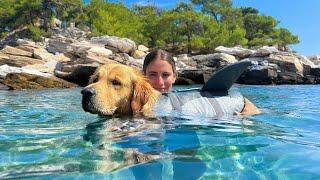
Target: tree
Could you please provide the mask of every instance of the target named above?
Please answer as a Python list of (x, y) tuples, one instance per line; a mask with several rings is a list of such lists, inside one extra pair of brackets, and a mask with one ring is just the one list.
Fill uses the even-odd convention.
[(203, 18), (203, 14), (200, 13), (195, 11), (192, 5), (193, 4), (183, 3), (179, 3), (175, 9), (174, 7), (174, 12), (176, 12), (177, 16), (178, 24), (177, 22), (178, 30), (183, 37), (185, 37), (183, 40), (186, 42), (187, 46), (187, 53), (191, 54), (192, 52), (192, 47), (193, 43), (195, 43), (199, 45), (203, 44), (201, 42), (201, 38), (199, 38), (200, 34), (202, 33), (204, 29)]
[(163, 24), (162, 17), (162, 10), (153, 5), (139, 6), (141, 5), (134, 5), (133, 10), (138, 17), (139, 17), (141, 24), (140, 32), (145, 38), (145, 40), (149, 46), (154, 47), (163, 45), (163, 41), (162, 38), (161, 38), (165, 30), (165, 25)]
[(256, 9), (252, 7), (242, 7), (238, 10), (240, 10), (243, 16), (245, 16), (249, 14), (257, 14), (255, 15), (259, 14), (259, 11)]
[(98, 14), (98, 10), (102, 9), (104, 6), (104, 2), (105, 4), (104, 0), (91, 0), (89, 4), (86, 6), (85, 7), (85, 14), (86, 14), (88, 18), (88, 22), (87, 22), (92, 32), (93, 28), (93, 23), (94, 19), (95, 19), (99, 16)]
[(82, 0), (56, 0), (55, 6), (55, 10), (57, 18), (63, 21), (69, 22), (71, 21), (75, 21), (78, 16), (84, 12), (84, 5)]
[[(136, 15), (132, 11), (122, 4), (109, 3), (98, 1), (93, 2), (98, 4), (92, 4), (90, 11), (89, 18), (92, 23), (92, 30), (94, 34), (99, 35), (111, 35), (121, 37), (126, 37), (134, 40), (138, 42), (141, 42), (141, 37), (138, 31), (140, 28), (140, 23)], [(99, 6), (95, 5), (99, 4)]]
[(246, 36), (246, 30), (241, 27), (237, 25), (236, 26), (232, 31), (229, 31), (229, 36), (228, 40), (226, 44), (228, 46), (234, 46), (238, 45), (245, 46), (247, 45), (248, 41), (245, 36)]
[(208, 31), (204, 36), (211, 39), (215, 39), (215, 41), (207, 40), (207, 49), (211, 51), (218, 45), (232, 46), (237, 45), (241, 45), (245, 46), (248, 42), (245, 36), (247, 31), (244, 29), (243, 18), (243, 14), (241, 10), (236, 8), (232, 7), (232, 0), (191, 0), (195, 5), (200, 8), (203, 13), (212, 17), (215, 22), (210, 24), (212, 24)]
[(165, 42), (167, 44), (171, 44), (174, 49), (179, 43), (180, 43), (183, 41), (183, 37), (181, 35), (179, 31), (179, 26), (178, 28), (179, 22), (179, 13), (172, 10), (168, 10), (163, 12), (161, 22), (160, 24), (164, 27), (162, 33), (162, 38)]
[(293, 35), (288, 29), (282, 28), (280, 28), (275, 30), (274, 35), (275, 42), (274, 43), (281, 47), (286, 48), (287, 45), (291, 44), (295, 44), (300, 42), (298, 36)]
[(4, 29), (11, 30), (17, 28), (22, 27), (28, 24), (30, 24), (34, 25), (41, 15), (41, 0), (35, 0), (31, 2), (30, 2), (26, 0), (16, 0), (12, 1), (8, 0), (2, 0), (4, 1), (0, 1), (0, 26), (2, 30), (6, 30)]
[(255, 14), (248, 14), (244, 16), (244, 27), (246, 30), (246, 38), (248, 39), (248, 43), (249, 47), (252, 47), (264, 45), (269, 45), (273, 43), (273, 40), (271, 36), (273, 35), (274, 31), (274, 30), (278, 24), (277, 20), (270, 16), (266, 16)]
[(0, 29), (2, 33), (10, 28), (11, 28), (13, 23), (12, 18), (15, 14), (15, 9), (13, 5), (14, 3), (16, 3), (11, 0), (4, 0), (0, 1)]
[(50, 28), (50, 20), (52, 16), (52, 10), (54, 9), (55, 3), (53, 0), (42, 0), (43, 18), (42, 16), (43, 20), (43, 27), (46, 32), (48, 32)]
[(201, 11), (205, 14), (207, 14), (213, 17), (218, 23), (222, 23), (225, 15), (225, 12), (232, 8), (232, 0), (191, 0), (192, 3), (200, 7)]

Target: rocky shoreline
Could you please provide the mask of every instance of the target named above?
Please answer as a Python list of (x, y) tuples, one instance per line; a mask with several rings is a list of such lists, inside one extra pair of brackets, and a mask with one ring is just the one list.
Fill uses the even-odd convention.
[[(87, 85), (88, 80), (91, 74), (102, 64), (114, 62), (120, 63), (136, 67), (142, 69), (143, 58), (149, 52), (148, 48), (142, 45), (137, 46), (135, 42), (129, 39), (111, 36), (91, 37), (90, 32), (85, 32), (73, 27), (70, 27), (64, 30), (57, 28), (53, 30), (53, 35), (50, 39), (45, 39), (40, 43), (36, 43), (29, 40), (18, 39), (14, 42), (14, 46), (5, 45), (0, 51), (0, 88), (12, 90), (21, 89), (64, 88), (68, 88)], [(278, 50), (276, 47), (262, 47), (255, 50), (238, 47), (231, 48), (220, 46), (215, 49), (215, 53), (211, 54), (190, 56), (186, 54), (180, 54), (175, 57), (178, 71), (178, 79), (176, 83), (180, 85), (202, 84), (217, 70), (227, 65), (247, 58), (251, 60), (254, 64), (238, 79), (238, 83), (263, 85), (272, 84), (320, 84), (320, 56), (307, 57), (293, 52), (286, 52)]]

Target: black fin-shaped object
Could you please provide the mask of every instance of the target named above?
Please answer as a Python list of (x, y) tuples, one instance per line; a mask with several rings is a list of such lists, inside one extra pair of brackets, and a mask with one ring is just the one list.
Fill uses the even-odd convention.
[(201, 91), (218, 92), (222, 92), (227, 93), (230, 88), (240, 76), (247, 68), (247, 67), (251, 65), (251, 61), (249, 59), (245, 59), (227, 66), (221, 69), (215, 73), (213, 75), (203, 86), (201, 90)]

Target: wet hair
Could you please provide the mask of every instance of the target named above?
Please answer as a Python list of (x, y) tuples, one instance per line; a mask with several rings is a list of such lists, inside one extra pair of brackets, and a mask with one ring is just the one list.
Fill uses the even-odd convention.
[(159, 49), (155, 50), (154, 50), (147, 54), (147, 55), (144, 60), (143, 67), (143, 73), (146, 74), (146, 70), (149, 64), (155, 60), (158, 59), (166, 61), (170, 64), (172, 68), (174, 73), (176, 74), (176, 67), (175, 62), (172, 56), (169, 52)]

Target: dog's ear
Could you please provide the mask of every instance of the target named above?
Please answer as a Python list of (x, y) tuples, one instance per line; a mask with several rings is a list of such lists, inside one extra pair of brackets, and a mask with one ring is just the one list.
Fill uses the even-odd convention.
[(94, 83), (97, 81), (98, 81), (99, 75), (99, 73), (100, 67), (95, 70), (95, 71), (89, 78), (87, 85)]
[(133, 114), (137, 114), (141, 112), (145, 115), (151, 113), (153, 107), (157, 101), (160, 95), (160, 92), (156, 91), (149, 83), (145, 77), (139, 72), (135, 71), (136, 79), (134, 82), (133, 86), (134, 86), (133, 92), (133, 96), (131, 102), (131, 107)]

